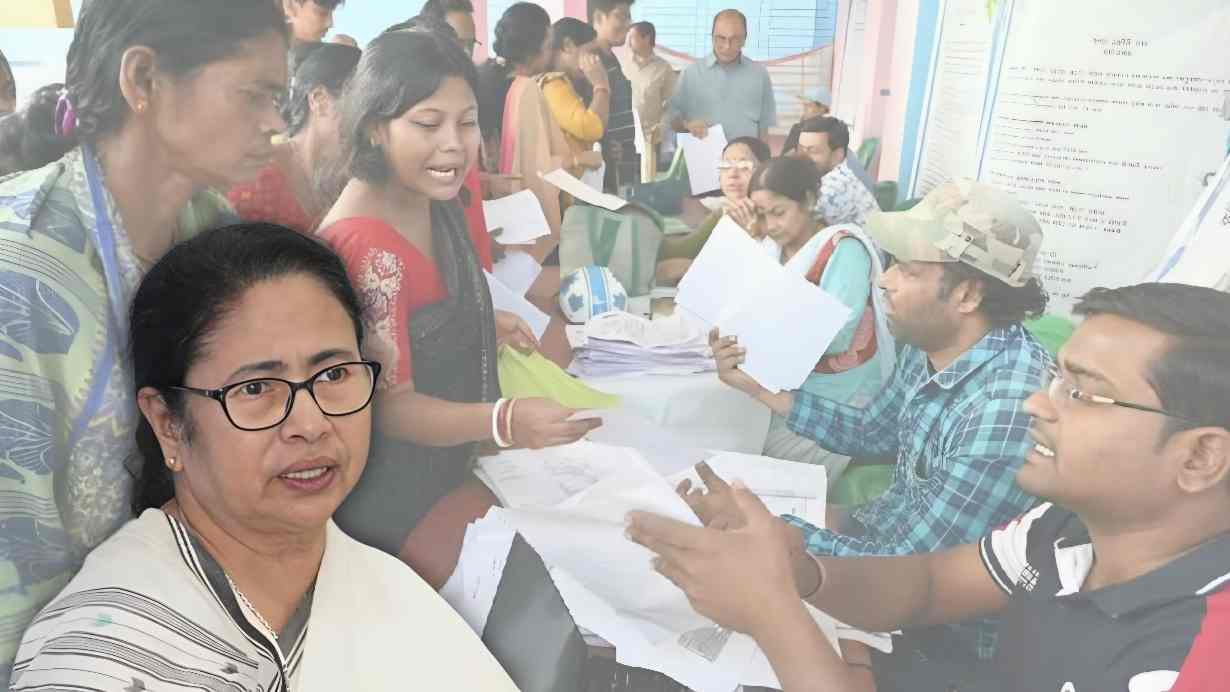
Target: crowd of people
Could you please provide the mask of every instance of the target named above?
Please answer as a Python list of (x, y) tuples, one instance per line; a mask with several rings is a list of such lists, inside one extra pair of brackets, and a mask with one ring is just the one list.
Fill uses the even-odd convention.
[[(590, 0), (587, 17), (552, 20), (540, 5), (518, 1), (494, 22), (493, 58), (476, 65), (477, 30), (471, 0), (432, 0), (361, 48), (344, 34), (325, 42), (340, 0), (91, 0), (76, 25), (63, 83), (43, 85), (18, 105), (13, 71), (0, 55), (0, 340), (0, 681), (15, 690), (362, 689), (517, 689), (493, 654), (415, 569), (424, 516), (468, 479), (483, 450), (566, 446), (602, 424), (548, 398), (504, 398), (499, 380), (500, 349), (543, 350), (559, 334), (559, 230), (574, 200), (540, 178), (559, 167), (579, 176), (605, 169), (604, 188), (614, 193), (658, 175), (660, 146), (679, 131), (702, 137), (719, 124), (729, 139), (718, 165), (720, 195), (698, 200), (709, 212), (689, 233), (664, 239), (656, 264), (657, 285), (677, 284), (721, 222), (742, 227), (768, 256), (849, 307), (849, 317), (798, 391), (769, 392), (740, 368), (748, 356), (736, 334), (709, 334), (718, 379), (771, 411), (765, 456), (825, 466), (831, 484), (868, 458), (893, 465), (887, 490), (853, 507), (830, 502), (823, 526), (772, 513), (744, 487), (699, 466), (703, 486), (678, 486), (702, 526), (633, 512), (626, 532), (705, 617), (756, 639), (786, 690), (1125, 690), (1188, 692), (1220, 688), (1230, 618), (1230, 295), (1173, 283), (1094, 289), (1075, 306), (1081, 323), (1056, 355), (1027, 326), (1047, 311), (1048, 295), (1038, 276), (1044, 229), (1014, 197), (983, 182), (948, 181), (904, 211), (882, 211), (825, 89), (802, 95), (803, 115), (774, 156), (777, 104), (767, 68), (743, 54), (749, 23), (733, 8), (713, 17), (711, 54), (678, 73), (656, 51), (655, 25), (631, 20), (633, 0)], [(487, 275), (505, 255), (519, 251), (544, 268), (526, 296), (552, 313), (554, 327), (540, 340), (520, 316), (493, 307)], [(493, 244), (481, 202), (516, 188), (532, 191), (552, 232), (525, 247)], [(900, 631), (887, 655), (851, 639), (834, 648), (807, 612), (807, 603), (866, 631)]]

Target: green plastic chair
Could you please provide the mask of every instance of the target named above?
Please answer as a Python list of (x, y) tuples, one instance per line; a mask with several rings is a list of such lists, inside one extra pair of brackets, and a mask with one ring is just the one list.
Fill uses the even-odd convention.
[(1074, 323), (1062, 317), (1051, 315), (1044, 315), (1036, 319), (1026, 321), (1024, 325), (1044, 346), (1055, 358), (1059, 350), (1071, 336), (1075, 329)]
[(891, 465), (875, 464), (873, 465), (860, 465), (848, 467), (835, 484), (829, 494), (829, 503), (838, 505), (854, 506), (863, 504), (883, 494), (891, 484), (894, 467)]
[(856, 155), (865, 170), (870, 169), (880, 146), (880, 138), (870, 138), (863, 141), (857, 150)]
[(680, 213), (683, 197), (690, 195), (690, 181), (682, 148), (678, 148), (668, 170), (651, 182), (632, 185), (629, 201), (636, 202), (663, 215), (668, 216)]
[(892, 211), (896, 204), (898, 192), (898, 186), (896, 181), (882, 181), (875, 184), (873, 194), (881, 210), (886, 211)]

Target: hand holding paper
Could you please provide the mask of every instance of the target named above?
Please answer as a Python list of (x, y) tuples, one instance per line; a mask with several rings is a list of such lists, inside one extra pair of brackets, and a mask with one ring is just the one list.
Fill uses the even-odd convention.
[(799, 388), (850, 316), (850, 309), (803, 277), (788, 271), (760, 250), (757, 242), (732, 220), (723, 218), (679, 285), (676, 304), (708, 325), (718, 327), (723, 335), (736, 337), (747, 353), (740, 369), (772, 393)]

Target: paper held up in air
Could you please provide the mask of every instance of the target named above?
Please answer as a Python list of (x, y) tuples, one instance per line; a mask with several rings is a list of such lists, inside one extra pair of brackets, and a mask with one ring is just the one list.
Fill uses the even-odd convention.
[(799, 389), (850, 317), (851, 310), (835, 298), (801, 276), (786, 269), (763, 252), (756, 241), (733, 220), (723, 217), (679, 284), (676, 305), (709, 326), (717, 327), (723, 336), (736, 336), (740, 346), (746, 349), (746, 360), (739, 368), (771, 392)]

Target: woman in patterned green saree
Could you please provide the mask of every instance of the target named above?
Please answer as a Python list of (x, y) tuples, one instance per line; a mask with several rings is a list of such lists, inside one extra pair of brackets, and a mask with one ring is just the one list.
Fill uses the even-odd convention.
[(136, 457), (134, 434), (138, 418), (125, 348), (129, 303), (142, 274), (177, 241), (231, 217), (224, 200), (208, 190), (250, 180), (271, 159), (271, 136), (284, 127), (275, 103), (285, 86), (287, 39), (283, 16), (268, 0), (96, 0), (83, 11), (68, 55), (66, 89), (57, 108), (55, 125), (61, 145), (44, 155), (45, 167), (0, 179), (0, 687), (7, 689), (12, 659), (23, 631), (39, 609), (69, 581), (87, 552), (131, 517), (133, 477), (126, 465)]

